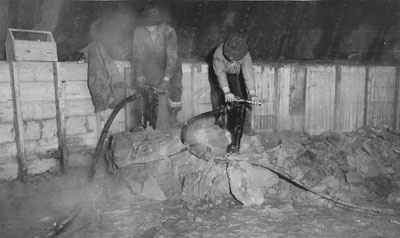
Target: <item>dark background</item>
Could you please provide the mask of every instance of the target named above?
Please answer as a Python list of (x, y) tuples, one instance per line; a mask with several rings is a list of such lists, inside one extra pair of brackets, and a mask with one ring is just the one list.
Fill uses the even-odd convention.
[[(395, 64), (400, 62), (400, 2), (394, 1), (336, 1), (329, 1), (157, 1), (162, 9), (165, 20), (176, 28), (182, 58), (203, 61), (208, 53), (231, 32), (241, 32), (246, 35), (251, 55), (255, 61), (340, 61)], [(33, 1), (25, 0), (8, 0), (8, 27), (26, 29), (51, 30), (58, 46), (59, 61), (72, 60), (72, 53), (81, 50), (93, 39), (104, 43), (112, 56), (116, 59), (129, 60), (132, 32), (135, 26), (138, 12), (146, 1), (60, 1), (58, 5), (44, 0)], [(49, 22), (46, 29), (45, 19)]]

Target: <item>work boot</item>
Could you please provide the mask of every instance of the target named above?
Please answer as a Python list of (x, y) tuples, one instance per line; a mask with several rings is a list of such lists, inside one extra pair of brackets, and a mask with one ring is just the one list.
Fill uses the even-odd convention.
[(227, 153), (238, 153), (240, 148), (239, 148), (231, 143), (231, 144), (228, 145), (227, 149)]

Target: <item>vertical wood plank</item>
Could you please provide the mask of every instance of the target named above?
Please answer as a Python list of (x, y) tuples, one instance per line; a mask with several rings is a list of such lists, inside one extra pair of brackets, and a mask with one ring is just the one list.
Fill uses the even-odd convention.
[(340, 115), (337, 115), (337, 127), (335, 130), (339, 132), (350, 131), (355, 130), (363, 126), (364, 120), (364, 113), (365, 91), (365, 67), (355, 66), (340, 66), (341, 70), (340, 97), (339, 105), (340, 109)]
[(193, 64), (192, 63), (190, 67), (191, 71), (190, 73), (191, 83), (191, 89), (190, 87), (191, 93), (191, 117), (195, 116), (195, 101), (196, 103), (195, 96), (195, 89), (196, 91), (195, 84), (195, 65)]
[(17, 62), (11, 60), (9, 63), (11, 75), (11, 82), (13, 103), (14, 117), (15, 138), (16, 142), (17, 150), (18, 174), (19, 179), (23, 181), (27, 178), (27, 170), (26, 155), (25, 146), (24, 125), (22, 115), (22, 107), (19, 82), (18, 67)]
[(258, 131), (274, 131), (277, 126), (277, 116), (274, 110), (276, 110), (275, 104), (277, 103), (275, 93), (276, 88), (275, 83), (275, 66), (267, 65), (257, 69), (260, 72), (256, 74), (256, 92), (262, 100), (262, 106), (252, 106), (252, 116), (254, 119), (254, 129)]
[(399, 123), (399, 102), (399, 96), (400, 78), (400, 68), (398, 67), (396, 68), (395, 81), (394, 97), (393, 116), (393, 121), (392, 128), (397, 129), (398, 129)]
[(276, 115), (277, 126), (277, 130), (280, 131), (288, 128), (289, 120), (288, 121), (289, 115), (289, 88), (288, 88), (290, 76), (291, 72), (288, 70), (283, 70), (282, 74), (280, 74), (279, 82), (280, 86), (279, 89), (279, 93), (280, 97), (278, 102), (278, 100), (275, 102), (279, 104), (279, 110), (277, 114)]
[(310, 94), (308, 78), (308, 66), (305, 66), (305, 71), (304, 75), (305, 79), (305, 110), (304, 123), (303, 127), (305, 132), (309, 132), (310, 129), (307, 122), (309, 120), (307, 112), (309, 111), (309, 104), (308, 95)]
[(183, 65), (182, 63), (182, 99), (181, 97), (182, 104), (182, 108), (183, 109), (178, 112), (178, 120), (181, 121), (185, 121), (192, 117), (193, 107), (193, 103), (192, 99), (193, 95), (191, 90), (193, 86), (192, 77), (192, 65), (188, 63), (184, 63)]
[[(298, 131), (304, 131), (305, 105), (306, 97), (305, 93), (306, 83), (306, 66), (302, 65), (292, 65), (289, 69), (289, 74), (285, 80), (281, 80), (285, 77), (281, 77), (280, 82), (282, 89), (282, 84), (287, 84), (283, 86), (286, 87), (286, 93), (283, 97), (281, 94), (281, 98), (286, 96), (287, 106), (287, 129)], [(281, 89), (281, 93), (283, 92)]]
[(371, 93), (371, 82), (370, 78), (369, 67), (366, 67), (365, 70), (365, 92), (364, 109), (364, 121), (363, 126), (365, 126), (369, 124), (369, 118), (368, 120), (369, 110), (369, 101)]
[[(269, 102), (268, 99), (269, 98), (265, 95), (268, 95), (268, 90), (263, 90), (264, 88), (264, 84), (267, 84), (266, 80), (266, 77), (264, 81), (263, 73), (265, 69), (265, 66), (260, 66), (256, 65), (258, 66), (254, 66), (255, 80), (256, 95), (258, 95), (264, 105)], [(253, 106), (250, 112), (251, 118), (251, 125), (254, 130), (258, 130), (259, 131), (263, 129), (260, 125), (262, 125), (262, 123), (260, 119), (260, 115), (263, 115), (263, 105), (259, 106)]]
[[(280, 94), (281, 96), (280, 89), (281, 85), (279, 79), (281, 74), (280, 71), (281, 67), (277, 66), (275, 66), (274, 69), (274, 87), (275, 85), (274, 91), (275, 97), (274, 108), (273, 112), (275, 116), (277, 116), (279, 115), (280, 107), (280, 103), (281, 99)], [(279, 127), (278, 123), (276, 122), (274, 126), (274, 131), (278, 131)], [(283, 70), (283, 67), (282, 68)]]
[(60, 156), (60, 168), (63, 173), (66, 169), (68, 167), (68, 163), (67, 159), (68, 159), (67, 149), (66, 145), (67, 145), (66, 131), (65, 116), (65, 93), (64, 93), (62, 81), (60, 73), (60, 62), (53, 62), (54, 87), (55, 93), (56, 120), (57, 126), (57, 132), (59, 148)]
[(335, 72), (335, 66), (327, 66), (321, 65), (319, 66), (307, 66), (307, 82), (306, 109), (305, 113), (306, 121), (306, 131), (311, 134), (319, 134), (326, 131), (334, 129), (334, 106)]
[(341, 99), (341, 75), (342, 71), (340, 66), (336, 66), (335, 68), (336, 72), (335, 83), (334, 105), (334, 129), (335, 131), (339, 130), (341, 126), (341, 122), (340, 117), (342, 116)]
[[(131, 115), (132, 107), (132, 103), (127, 103), (127, 105), (125, 107), (125, 130), (128, 131), (131, 129), (132, 129), (132, 120)], [(130, 89), (131, 87), (132, 89), (132, 71), (130, 66), (128, 65), (126, 65), (123, 70), (124, 70), (124, 79), (127, 83)]]
[(302, 122), (298, 124), (301, 124), (301, 131), (305, 131), (306, 123), (306, 119), (307, 103), (307, 76), (308, 78), (307, 72), (307, 68), (305, 65), (304, 70), (304, 114)]

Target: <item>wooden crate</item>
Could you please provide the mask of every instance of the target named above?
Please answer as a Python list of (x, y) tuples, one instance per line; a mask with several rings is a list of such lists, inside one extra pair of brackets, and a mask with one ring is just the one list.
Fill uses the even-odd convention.
[(45, 31), (26, 30), (9, 28), (7, 32), (6, 41), (5, 45), (6, 51), (7, 60), (26, 61), (58, 61), (56, 44), (53, 37), (51, 32)]

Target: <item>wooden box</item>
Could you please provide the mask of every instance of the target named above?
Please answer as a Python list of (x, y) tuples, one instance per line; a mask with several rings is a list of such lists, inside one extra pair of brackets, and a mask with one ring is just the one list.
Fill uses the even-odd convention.
[(7, 32), (6, 40), (5, 44), (7, 60), (26, 61), (58, 61), (56, 44), (53, 37), (51, 32), (45, 31), (14, 29), (9, 28)]

